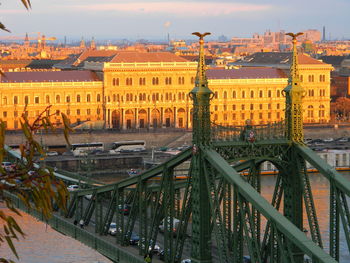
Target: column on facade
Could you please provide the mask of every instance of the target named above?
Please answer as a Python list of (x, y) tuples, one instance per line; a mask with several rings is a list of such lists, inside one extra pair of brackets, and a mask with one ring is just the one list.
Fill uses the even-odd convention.
[(178, 127), (177, 116), (177, 109), (178, 108), (174, 107), (174, 127), (177, 128)]
[(147, 112), (148, 122), (147, 120), (148, 124), (147, 122), (147, 127), (150, 128), (151, 120), (151, 113), (150, 108), (147, 108)]
[(138, 110), (139, 109), (135, 108), (135, 128), (138, 129), (139, 127), (139, 123)]
[(107, 123), (107, 127), (110, 128), (111, 127), (110, 123), (111, 125), (111, 110), (110, 109), (106, 110), (108, 111)]
[(123, 109), (121, 110), (122, 112), (121, 116), (122, 114), (122, 121), (121, 119), (122, 123), (122, 130), (126, 130), (126, 126), (125, 115), (125, 110)]
[(161, 113), (160, 121), (161, 123), (160, 124), (161, 128), (165, 128), (164, 122), (165, 124), (164, 115), (164, 108), (162, 107), (160, 108), (161, 112), (160, 115)]

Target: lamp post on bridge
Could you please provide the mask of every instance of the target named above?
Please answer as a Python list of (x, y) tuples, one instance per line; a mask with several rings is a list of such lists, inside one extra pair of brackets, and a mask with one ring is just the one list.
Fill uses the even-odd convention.
[(202, 157), (201, 148), (209, 146), (210, 142), (210, 101), (213, 96), (213, 92), (208, 87), (208, 82), (206, 76), (206, 69), (204, 53), (204, 37), (211, 34), (209, 33), (200, 33), (196, 32), (192, 34), (199, 37), (199, 42), (200, 46), (199, 53), (199, 59), (195, 84), (195, 88), (188, 94), (193, 101), (193, 135), (192, 139), (193, 145), (193, 155), (192, 160), (193, 164), (192, 177), (192, 247), (191, 258), (194, 263), (212, 263), (211, 248), (211, 226), (210, 221), (211, 217), (210, 212), (210, 206), (208, 189), (207, 184), (205, 179), (203, 158)]

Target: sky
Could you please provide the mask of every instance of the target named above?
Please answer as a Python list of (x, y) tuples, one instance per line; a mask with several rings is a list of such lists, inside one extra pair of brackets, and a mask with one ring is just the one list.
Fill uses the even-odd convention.
[(326, 25), (326, 38), (350, 39), (350, 31), (348, 27), (350, 23), (350, 17), (347, 13), (350, 9), (350, 0), (207, 0), (70, 0), (31, 0), (32, 9), (28, 11), (22, 6), (20, 0), (0, 0), (0, 21), (10, 29), (12, 33), (0, 32), (0, 38), (22, 36), (27, 32), (34, 37), (40, 32), (48, 37), (54, 36), (60, 38), (66, 36), (71, 39), (79, 39), (83, 36), (87, 41), (93, 37), (97, 39), (132, 39), (166, 40), (168, 33), (171, 39), (192, 39), (191, 33), (195, 31), (208, 31), (212, 33), (211, 38), (216, 40), (221, 34), (230, 37), (250, 37), (254, 33), (262, 33), (267, 30), (276, 31), (283, 30), (297, 32), (309, 29), (317, 29), (322, 31), (322, 27)]

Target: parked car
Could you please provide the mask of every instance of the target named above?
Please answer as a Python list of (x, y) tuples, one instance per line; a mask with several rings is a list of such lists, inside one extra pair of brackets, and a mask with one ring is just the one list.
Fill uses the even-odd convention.
[(348, 138), (342, 137), (335, 140), (338, 142), (348, 142)]
[(180, 262), (182, 263), (191, 263), (192, 262), (191, 259), (185, 259)]
[[(150, 242), (148, 252), (154, 254), (159, 254), (161, 251), (160, 245), (157, 243), (156, 242), (152, 251), (153, 242), (154, 242), (151, 238)], [(143, 241), (141, 246), (142, 248), (143, 250), (144, 248), (144, 243)], [(144, 241), (144, 237), (143, 240)]]
[(127, 204), (123, 204), (125, 205), (118, 205), (118, 209), (119, 213), (125, 215), (129, 215), (131, 208), (131, 206)]
[(132, 232), (130, 238), (130, 242), (129, 240), (130, 245), (138, 245), (140, 237), (139, 239), (139, 236), (134, 232)]
[[(180, 223), (180, 220), (176, 218), (173, 218), (173, 231), (174, 235), (176, 233)], [(164, 232), (165, 228), (165, 217), (161, 222), (159, 226), (159, 228), (160, 232)], [(169, 217), (167, 218), (168, 220), (168, 224), (169, 226), (171, 222)]]
[(108, 231), (108, 235), (109, 234), (113, 236), (115, 236), (117, 232), (117, 227), (116, 223), (112, 222), (109, 227)]
[(332, 138), (328, 138), (324, 139), (324, 142), (329, 143), (329, 142), (333, 142), (335, 140)]
[(59, 155), (58, 152), (54, 151), (50, 151), (45, 154), (48, 156), (58, 156)]
[(8, 172), (14, 172), (15, 170), (15, 165), (10, 162), (5, 161), (4, 163), (3, 161), (1, 165), (4, 170)]
[(68, 191), (74, 191), (79, 190), (79, 186), (77, 185), (69, 185), (67, 188)]

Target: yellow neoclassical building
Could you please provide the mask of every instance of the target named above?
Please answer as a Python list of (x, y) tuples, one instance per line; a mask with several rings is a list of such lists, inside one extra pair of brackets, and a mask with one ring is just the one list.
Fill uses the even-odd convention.
[[(61, 121), (59, 113), (64, 111), (70, 118), (72, 123), (91, 121), (87, 123), (104, 121), (105, 127), (123, 130), (129, 129), (192, 128), (192, 102), (187, 95), (193, 87), (198, 64), (166, 52), (147, 53), (129, 52), (118, 52), (98, 57), (96, 51), (92, 56), (85, 54), (84, 59), (78, 63), (84, 66), (84, 70), (29, 72), (7, 72), (0, 80), (0, 118), (7, 123), (9, 129), (19, 129), (19, 118), (25, 107), (30, 120), (34, 120), (48, 105), (52, 105), (50, 112), (53, 121), (59, 125)], [(284, 119), (285, 98), (282, 91), (287, 85), (287, 69), (268, 67), (243, 67), (235, 69), (208, 69), (207, 73), (210, 89), (216, 94), (211, 103), (212, 120), (218, 123), (243, 126), (246, 119), (251, 119), (256, 124), (279, 121)], [(330, 107), (330, 76), (331, 66), (308, 57), (300, 57), (300, 72), (303, 86), (305, 90), (304, 105), (304, 122), (328, 122)]]

